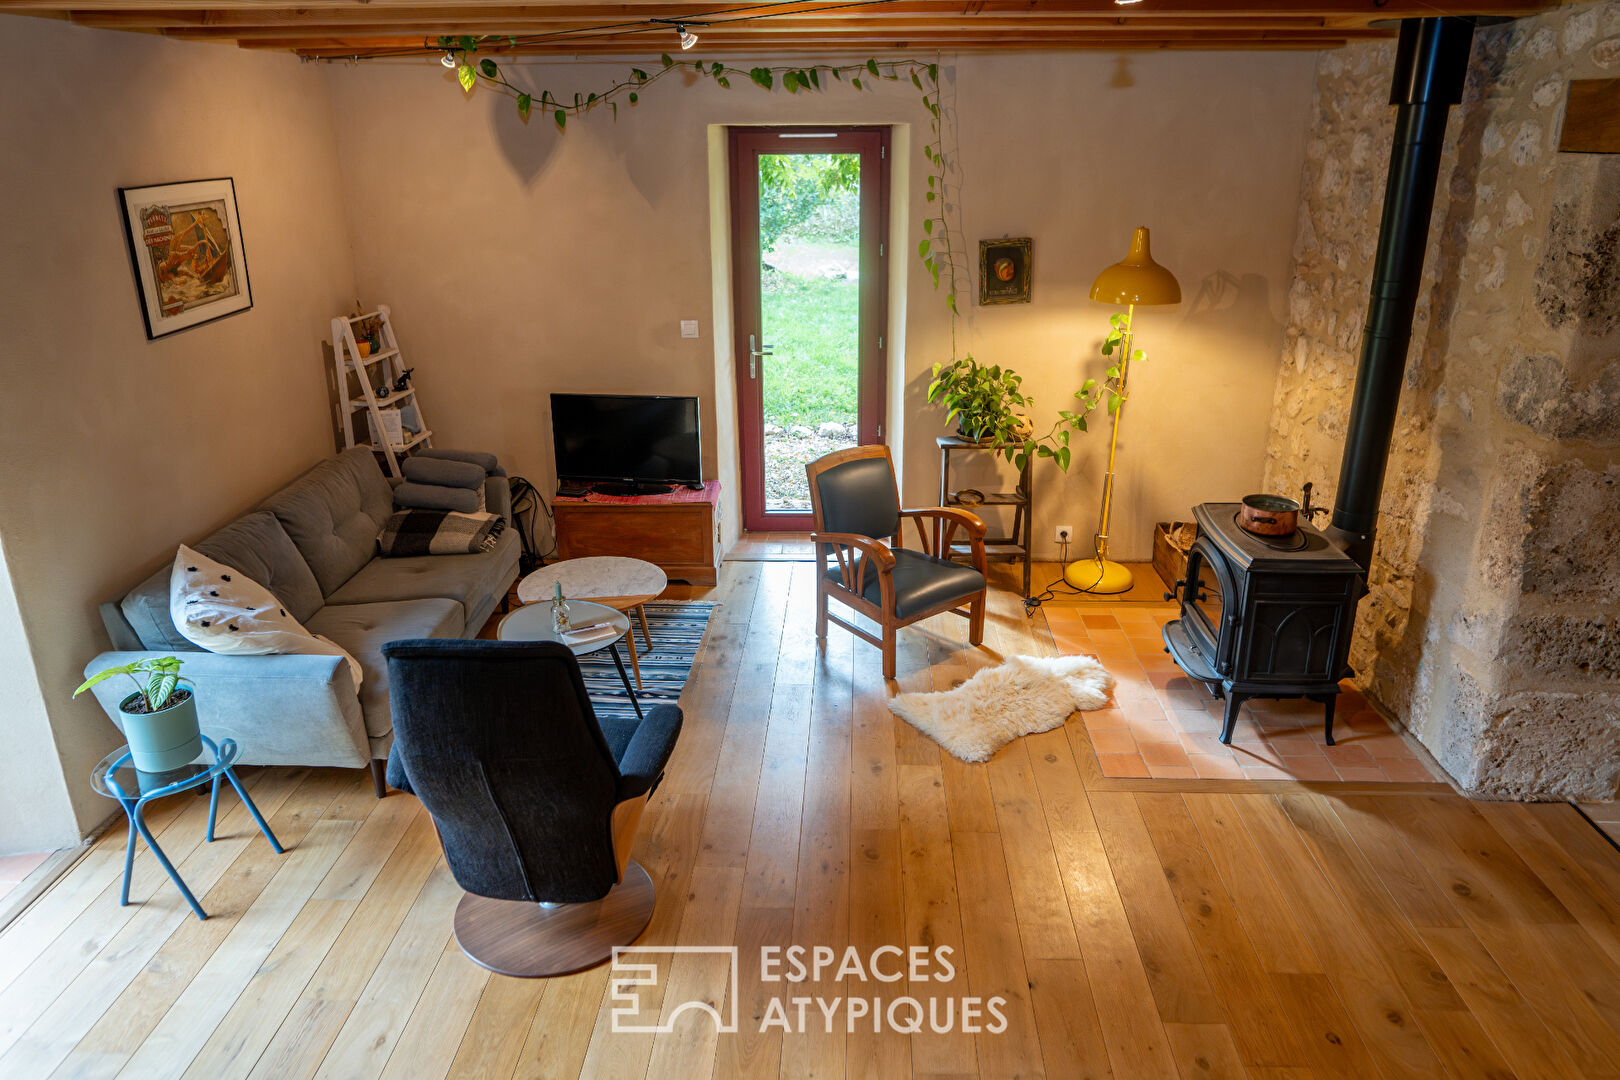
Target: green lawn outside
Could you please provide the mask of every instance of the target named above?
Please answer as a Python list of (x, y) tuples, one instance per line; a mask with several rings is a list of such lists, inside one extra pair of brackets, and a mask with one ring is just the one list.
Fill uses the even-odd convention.
[(762, 297), (764, 337), (775, 353), (764, 361), (763, 408), (765, 422), (787, 428), (798, 424), (814, 428), (821, 422), (855, 423), (857, 416), (858, 357), (858, 280), (766, 272)]

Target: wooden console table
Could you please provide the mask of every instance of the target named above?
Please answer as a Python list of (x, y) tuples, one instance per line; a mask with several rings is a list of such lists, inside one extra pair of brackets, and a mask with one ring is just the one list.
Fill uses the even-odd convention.
[[(1028, 597), (1030, 593), (1031, 570), (1032, 498), (1032, 460), (1025, 463), (1014, 491), (1007, 492), (984, 492), (983, 503), (965, 504), (950, 484), (951, 455), (955, 452), (1003, 452), (1007, 446), (1000, 444), (982, 444), (956, 436), (942, 436), (935, 439), (940, 452), (940, 506), (959, 506), (976, 511), (979, 506), (1013, 508), (1013, 521), (1009, 535), (985, 538), (986, 557), (990, 560), (1023, 561), (1023, 596)], [(969, 544), (964, 542), (951, 544), (951, 558), (968, 558), (971, 554)]]
[(720, 546), (719, 480), (710, 480), (698, 492), (679, 487), (667, 494), (635, 497), (602, 495), (594, 492), (580, 497), (558, 496), (552, 501), (559, 559), (569, 559), (596, 556), (618, 556), (638, 559), (658, 565), (671, 580), (683, 580), (695, 585), (716, 585)]

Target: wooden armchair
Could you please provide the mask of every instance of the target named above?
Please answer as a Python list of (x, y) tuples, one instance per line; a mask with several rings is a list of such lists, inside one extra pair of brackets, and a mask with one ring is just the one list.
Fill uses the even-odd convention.
[[(889, 448), (873, 444), (833, 452), (807, 465), (817, 558), (816, 637), (824, 640), (829, 620), (882, 650), (883, 677), (894, 679), (896, 629), (948, 610), (968, 618), (970, 644), (982, 644), (986, 593), (985, 523), (975, 514), (958, 508), (901, 509)], [(880, 624), (880, 638), (828, 612), (829, 597)], [(951, 546), (959, 530), (964, 535), (971, 551), (972, 567), (950, 560)], [(902, 527), (907, 518), (915, 524), (920, 550), (905, 548)], [(829, 550), (837, 564), (827, 565)]]

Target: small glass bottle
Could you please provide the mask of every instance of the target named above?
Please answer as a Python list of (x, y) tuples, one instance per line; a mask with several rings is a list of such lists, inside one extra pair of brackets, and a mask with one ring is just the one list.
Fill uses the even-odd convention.
[(568, 631), (571, 626), (569, 607), (559, 581), (554, 586), (553, 613), (553, 629), (559, 636)]

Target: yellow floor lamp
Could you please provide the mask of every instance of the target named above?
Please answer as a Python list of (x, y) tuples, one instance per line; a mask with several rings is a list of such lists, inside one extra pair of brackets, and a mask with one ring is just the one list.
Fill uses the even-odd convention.
[(1107, 470), (1103, 491), (1099, 528), (1095, 538), (1095, 557), (1072, 562), (1064, 570), (1064, 580), (1073, 588), (1087, 593), (1116, 594), (1131, 590), (1134, 576), (1127, 567), (1108, 558), (1109, 532), (1119, 427), (1127, 397), (1127, 382), (1132, 349), (1134, 307), (1140, 305), (1164, 305), (1180, 303), (1181, 293), (1176, 276), (1151, 258), (1148, 228), (1136, 227), (1127, 258), (1102, 270), (1091, 288), (1091, 300), (1126, 307), (1118, 365), (1117, 393), (1121, 400), (1113, 412)]

